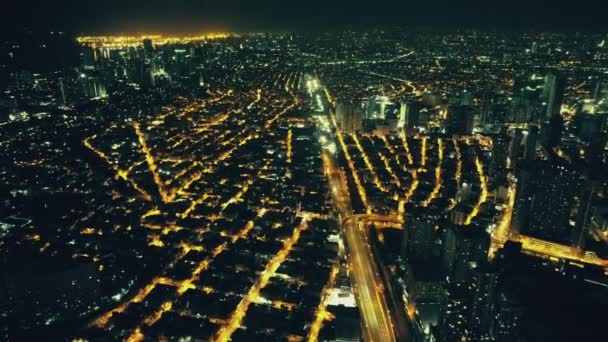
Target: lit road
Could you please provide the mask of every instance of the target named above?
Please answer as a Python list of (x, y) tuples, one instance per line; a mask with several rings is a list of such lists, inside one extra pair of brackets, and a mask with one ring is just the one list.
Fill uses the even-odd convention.
[(370, 247), (367, 242), (364, 231), (359, 230), (359, 215), (351, 216), (351, 209), (350, 198), (345, 177), (341, 171), (336, 167), (332, 157), (324, 152), (323, 158), (332, 193), (336, 207), (344, 220), (342, 227), (349, 253), (348, 252), (351, 279), (354, 284), (356, 296), (363, 321), (364, 337), (366, 341), (384, 342), (389, 341), (396, 341), (394, 329), (391, 320), (390, 312), (383, 293), (380, 274), (374, 261)]
[(608, 260), (600, 258), (594, 252), (581, 250), (575, 247), (569, 246), (524, 235), (510, 231), (511, 222), (515, 200), (515, 195), (516, 191), (515, 186), (512, 182), (509, 188), (508, 193), (507, 204), (500, 217), (499, 222), (496, 228), (492, 233), (492, 242), (488, 257), (493, 258), (498, 250), (502, 247), (507, 240), (518, 242), (522, 243), (522, 251), (525, 253), (551, 259), (561, 259), (590, 264), (602, 267), (608, 270)]

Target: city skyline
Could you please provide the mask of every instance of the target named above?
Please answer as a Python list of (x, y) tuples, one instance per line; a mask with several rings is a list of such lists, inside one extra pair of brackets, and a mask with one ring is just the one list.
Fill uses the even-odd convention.
[[(603, 340), (603, 311), (608, 305), (608, 156), (608, 28), (598, 30), (580, 10), (570, 11), (570, 24), (561, 25), (568, 3), (502, 3), (491, 10), (475, 0), (456, 3), (329, 3), (283, 4), (271, 0), (247, 5), (243, 1), (207, 2), (182, 1), (161, 7), (160, 2), (55, 3), (33, 8), (14, 6), (13, 30), (0, 40), (0, 162), (0, 309), (0, 341), (60, 340), (76, 342), (207, 341), (361, 342), (548, 341)], [(207, 16), (220, 24), (208, 29), (191, 29)], [(403, 13), (418, 18), (405, 24)], [(29, 28), (22, 16), (39, 23)], [(70, 29), (49, 29), (58, 22)], [(130, 32), (116, 33), (124, 23)]]

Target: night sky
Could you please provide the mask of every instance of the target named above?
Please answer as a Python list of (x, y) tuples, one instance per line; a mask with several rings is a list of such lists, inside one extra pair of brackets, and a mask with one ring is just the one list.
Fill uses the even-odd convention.
[(604, 30), (608, 28), (608, 22), (605, 18), (606, 9), (601, 0), (554, 1), (522, 0), (500, 1), (484, 0), (418, 0), (368, 0), (310, 0), (304, 1), (280, 0), (172, 0), (98, 0), (94, 1), (60, 0), (11, 0), (4, 2), (1, 23), (4, 34), (25, 28), (65, 30), (72, 32), (99, 33), (128, 32), (200, 32), (212, 30), (235, 31), (285, 29), (322, 29), (381, 24), (392, 24), (439, 27), (487, 27), (529, 29), (559, 29)]

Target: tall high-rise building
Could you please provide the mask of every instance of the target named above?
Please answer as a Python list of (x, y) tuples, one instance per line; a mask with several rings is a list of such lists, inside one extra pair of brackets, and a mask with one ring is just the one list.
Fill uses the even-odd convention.
[(80, 56), (82, 69), (86, 71), (90, 71), (95, 69), (95, 53), (94, 49), (88, 46), (82, 46)]
[(81, 83), (84, 96), (88, 98), (101, 98), (107, 96), (107, 92), (105, 86), (101, 80), (97, 77), (93, 76), (87, 76), (83, 74), (80, 78)]
[(601, 101), (608, 103), (608, 83), (604, 80), (598, 80), (595, 86), (593, 95), (595, 100), (598, 102), (603, 102)]
[(527, 225), (530, 214), (530, 204), (532, 197), (530, 186), (531, 177), (530, 166), (534, 163), (528, 162), (517, 169), (516, 174), (517, 178), (515, 200), (510, 230), (513, 234), (517, 234), (521, 232), (523, 227)]
[(485, 92), (482, 97), (480, 113), (481, 117), (481, 124), (484, 125), (489, 124), (494, 122), (495, 118), (494, 114), (496, 101), (494, 93), (489, 92)]
[(529, 125), (528, 127), (527, 134), (525, 139), (524, 148), (524, 153), (523, 158), (527, 161), (535, 159), (536, 155), (536, 151), (538, 140), (539, 130), (538, 126), (534, 125)]
[(339, 305), (329, 307), (336, 318), (334, 322), (335, 334), (335, 341), (344, 342), (355, 342), (361, 340), (360, 316), (359, 311), (356, 307), (350, 307)]
[(470, 290), (472, 295), (471, 310), (471, 332), (473, 340), (480, 341), (484, 341), (491, 340), (492, 325), (494, 317), (497, 291), (498, 274), (486, 266), (476, 267), (472, 272), (472, 280), (470, 286)]
[(347, 133), (353, 133), (362, 129), (363, 110), (352, 101), (338, 100), (336, 106), (336, 119), (340, 130), (341, 130)]
[(365, 118), (370, 119), (384, 119), (386, 114), (385, 112), (387, 104), (392, 104), (387, 97), (378, 95), (376, 96), (370, 96), (367, 101), (366, 104)]
[(605, 150), (607, 143), (608, 138), (605, 133), (600, 135), (597, 135), (590, 139), (585, 150), (585, 160), (589, 163), (590, 167), (590, 173), (593, 175), (598, 176), (604, 172), (602, 165), (606, 156)]
[(464, 90), (460, 95), (460, 105), (472, 107), (474, 104), (474, 98), (473, 93), (470, 92), (466, 90)]
[(506, 175), (507, 165), (507, 161), (509, 154), (510, 137), (507, 132), (507, 127), (503, 126), (499, 134), (496, 135), (493, 139), (492, 150), (492, 154), (488, 171), (489, 175), (494, 179), (499, 180), (503, 179)]
[(513, 96), (511, 103), (510, 116), (510, 121), (517, 123), (523, 123), (528, 122), (532, 119), (533, 115), (533, 106), (528, 94), (522, 90), (521, 92)]
[(405, 260), (417, 262), (418, 261), (427, 261), (433, 256), (433, 244), (436, 238), (436, 229), (437, 220), (430, 215), (430, 212), (423, 213), (417, 212), (421, 210), (427, 211), (423, 208), (421, 208), (409, 213), (406, 218), (403, 231), (402, 248), (402, 256)]
[(65, 89), (64, 85), (63, 78), (60, 78), (59, 81), (60, 94), (61, 98), (61, 102), (62, 106), (66, 106), (67, 105)]
[(146, 56), (150, 57), (150, 55), (153, 51), (153, 47), (152, 40), (148, 38), (144, 39), (143, 40), (143, 48), (146, 55)]
[(422, 103), (417, 101), (410, 101), (405, 104), (405, 107), (404, 130), (409, 133), (413, 132), (418, 124), (419, 126), (420, 114), (420, 110), (422, 107)]
[(589, 141), (595, 137), (604, 134), (608, 123), (608, 113), (594, 100), (585, 100), (578, 110), (574, 118), (574, 125), (576, 128), (576, 134), (583, 140)]
[(445, 232), (443, 247), (443, 267), (447, 272), (450, 279), (453, 283), (460, 283), (466, 281), (470, 274), (471, 267), (485, 263), (487, 259), (487, 254), (490, 244), (489, 235), (483, 230), (478, 227), (450, 225)]
[(141, 88), (146, 89), (153, 88), (155, 85), (156, 81), (153, 73), (152, 65), (149, 63), (143, 63), (143, 62), (139, 64), (138, 76), (139, 82)]
[(469, 306), (470, 306), (470, 290), (463, 284), (449, 284), (446, 293), (446, 303), (441, 313), (441, 317), (439, 321), (438, 333), (437, 340), (442, 342), (459, 341), (471, 341)]
[(517, 127), (514, 131), (513, 136), (512, 136), (509, 148), (509, 159), (511, 164), (515, 163), (520, 157), (521, 153), (521, 149), (523, 137), (523, 133), (522, 129), (518, 128)]
[(471, 135), (473, 131), (473, 125), (474, 121), (472, 108), (468, 106), (456, 105), (448, 105), (447, 116), (446, 130), (448, 134), (453, 135)]
[(528, 170), (522, 170), (519, 175), (513, 221), (515, 231), (551, 241), (569, 244), (571, 240), (572, 232), (575, 227), (573, 214), (579, 207), (578, 192), (583, 184), (581, 174), (567, 166), (561, 165), (553, 161), (537, 160), (527, 165)]
[(547, 105), (545, 117), (546, 121), (552, 117), (560, 114), (563, 98), (565, 86), (565, 80), (559, 75), (551, 73), (545, 77), (545, 81), (543, 91), (543, 96), (545, 100)]
[(541, 142), (543, 146), (550, 148), (558, 146), (561, 140), (564, 125), (562, 117), (559, 115), (554, 115), (547, 121), (542, 123), (541, 128)]
[(366, 118), (371, 118), (374, 116), (376, 104), (374, 96), (369, 96), (367, 100), (366, 107)]
[(495, 319), (493, 320), (492, 335), (493, 340), (500, 342), (504, 342), (517, 341), (521, 336), (521, 329), (524, 317), (524, 307), (505, 293), (500, 293), (497, 299), (495, 313)]
[(584, 248), (590, 226), (590, 218), (592, 214), (591, 209), (591, 204), (596, 186), (592, 180), (588, 179), (579, 191), (580, 197), (580, 203), (577, 211), (575, 225), (573, 230), (571, 239), (572, 243), (572, 246), (580, 249)]
[(405, 124), (405, 122), (407, 106), (406, 102), (402, 101), (399, 104), (399, 109), (397, 127), (399, 128), (403, 128)]

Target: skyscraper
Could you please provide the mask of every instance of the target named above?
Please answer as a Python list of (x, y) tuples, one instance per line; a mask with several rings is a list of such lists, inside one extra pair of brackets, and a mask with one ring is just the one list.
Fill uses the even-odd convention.
[(378, 96), (369, 96), (367, 101), (366, 106), (365, 118), (370, 119), (385, 119), (385, 114), (386, 105), (390, 103), (389, 99), (385, 96), (376, 95)]
[(82, 69), (86, 71), (90, 71), (95, 69), (95, 52), (92, 47), (86, 46), (81, 47), (81, 52), (80, 56)]
[(420, 110), (422, 106), (422, 103), (415, 101), (410, 101), (405, 104), (405, 119), (404, 128), (407, 133), (412, 133), (417, 125), (419, 124)]
[(343, 131), (347, 133), (353, 133), (362, 129), (363, 110), (352, 101), (338, 100), (336, 107), (336, 118), (339, 128)]
[(83, 93), (86, 98), (101, 98), (107, 96), (107, 92), (105, 86), (101, 80), (97, 77), (93, 76), (89, 76), (82, 74), (80, 80), (82, 87)]
[[(518, 184), (518, 193), (516, 200), (516, 210), (523, 209), (522, 213), (527, 211), (527, 218), (522, 222), (521, 233), (556, 242), (569, 244), (574, 226), (574, 219), (572, 215), (577, 209), (579, 204), (577, 194), (583, 184), (581, 175), (571, 168), (553, 161), (538, 160), (532, 162), (529, 181), (525, 186)], [(529, 206), (527, 210), (522, 208)]]
[(510, 118), (511, 121), (517, 123), (523, 123), (528, 122), (532, 119), (533, 115), (533, 107), (528, 94), (523, 90), (514, 96), (511, 101)]
[(153, 73), (152, 66), (150, 63), (145, 63), (141, 62), (139, 65), (138, 75), (140, 87), (145, 89), (152, 88), (155, 86), (155, 78)]
[(546, 121), (552, 117), (560, 114), (563, 98), (565, 86), (565, 82), (563, 78), (555, 73), (550, 73), (545, 77), (545, 81), (543, 91), (543, 95), (547, 105), (545, 117)]
[(512, 136), (509, 148), (509, 159), (512, 166), (520, 157), (521, 153), (521, 148), (523, 137), (523, 133), (522, 129), (518, 128), (517, 127), (514, 131), (513, 136)]
[(496, 297), (498, 291), (497, 286), (498, 274), (485, 266), (475, 268), (472, 272), (472, 279), (470, 289), (472, 295), (471, 310), (471, 328), (473, 340), (481, 341), (490, 340), (492, 325), (494, 317)]
[(536, 150), (538, 139), (539, 131), (538, 126), (534, 125), (529, 125), (527, 133), (525, 140), (524, 151), (523, 159), (528, 161), (535, 159), (536, 155)]
[(398, 122), (397, 124), (398, 128), (403, 128), (405, 124), (406, 112), (407, 106), (406, 102), (402, 101), (399, 104), (399, 111), (398, 118)]
[(511, 224), (511, 232), (516, 235), (521, 232), (522, 228), (526, 226), (530, 215), (530, 203), (531, 201), (530, 186), (531, 173), (529, 169), (532, 163), (528, 162), (518, 169), (516, 173), (517, 178), (515, 200)]
[(580, 195), (580, 203), (577, 212), (575, 226), (572, 235), (572, 246), (581, 249), (585, 247), (585, 241), (586, 241), (590, 223), (589, 221), (592, 214), (591, 209), (591, 203), (593, 198), (594, 190), (596, 186), (593, 181), (588, 179), (579, 191)]
[(597, 135), (590, 139), (585, 149), (585, 160), (589, 163), (590, 167), (590, 173), (596, 177), (601, 175), (604, 171), (602, 165), (604, 161), (605, 155), (605, 150), (607, 142), (607, 138), (606, 134), (600, 134), (602, 135)]
[(67, 104), (65, 90), (63, 79), (64, 78), (60, 78), (59, 80), (59, 84), (61, 100), (61, 104), (64, 106), (68, 105)]
[(152, 40), (147, 38), (142, 41), (143, 45), (144, 51), (147, 57), (149, 57), (153, 50), (153, 47)]
[(422, 210), (427, 211), (426, 213), (414, 212), (407, 215), (403, 232), (404, 232), (402, 243), (402, 255), (405, 260), (412, 261), (427, 261), (432, 257), (433, 251), (433, 243), (436, 237), (435, 229), (437, 221), (430, 215), (431, 212), (421, 208), (416, 211)]
[(562, 117), (559, 115), (554, 115), (547, 121), (542, 123), (541, 130), (541, 142), (543, 146), (550, 148), (557, 146), (561, 140), (564, 123)]
[(574, 120), (576, 128), (576, 132), (579, 137), (584, 140), (589, 141), (595, 137), (604, 133), (607, 125), (608, 117), (608, 112), (602, 111), (595, 101), (592, 101), (592, 103), (588, 105), (583, 104), (579, 110), (578, 110)]
[(456, 105), (448, 105), (447, 117), (446, 130), (448, 134), (453, 135), (471, 135), (473, 131), (473, 113), (472, 108), (468, 106)]
[(470, 303), (470, 290), (463, 284), (449, 284), (446, 293), (446, 303), (442, 311), (438, 329), (439, 336), (437, 336), (439, 341), (445, 342), (452, 341), (467, 341), (471, 340), (469, 307)]
[(492, 337), (495, 341), (504, 342), (515, 341), (522, 336), (520, 332), (524, 315), (524, 310), (522, 305), (505, 293), (500, 293), (497, 297), (495, 312), (495, 319), (493, 320)]
[(481, 124), (484, 125), (489, 124), (494, 122), (495, 99), (495, 95), (490, 92), (485, 92), (482, 97), (480, 113), (481, 117)]
[(507, 127), (503, 126), (499, 134), (496, 135), (493, 139), (492, 151), (492, 155), (489, 167), (489, 174), (492, 178), (497, 179), (502, 179), (505, 175), (506, 177), (507, 159), (509, 156), (509, 143), (511, 139), (507, 133)]
[(366, 107), (366, 118), (371, 118), (374, 116), (376, 104), (374, 96), (369, 96), (367, 100)]
[(360, 317), (359, 310), (355, 307), (348, 307), (340, 305), (335, 306), (331, 306), (331, 310), (335, 315), (336, 319), (334, 324), (336, 341), (343, 342), (353, 342), (361, 340)]
[(460, 95), (460, 105), (472, 107), (474, 103), (474, 98), (473, 93), (470, 92), (466, 90), (464, 90)]
[(461, 283), (467, 280), (470, 274), (471, 267), (485, 263), (490, 242), (488, 234), (483, 229), (479, 229), (479, 227), (450, 225), (445, 232), (443, 249), (443, 266), (448, 273), (450, 280), (454, 283)]
[(594, 94), (594, 99), (598, 102), (605, 101), (603, 102), (608, 102), (608, 85), (605, 80), (598, 80), (595, 86), (593, 96)]

